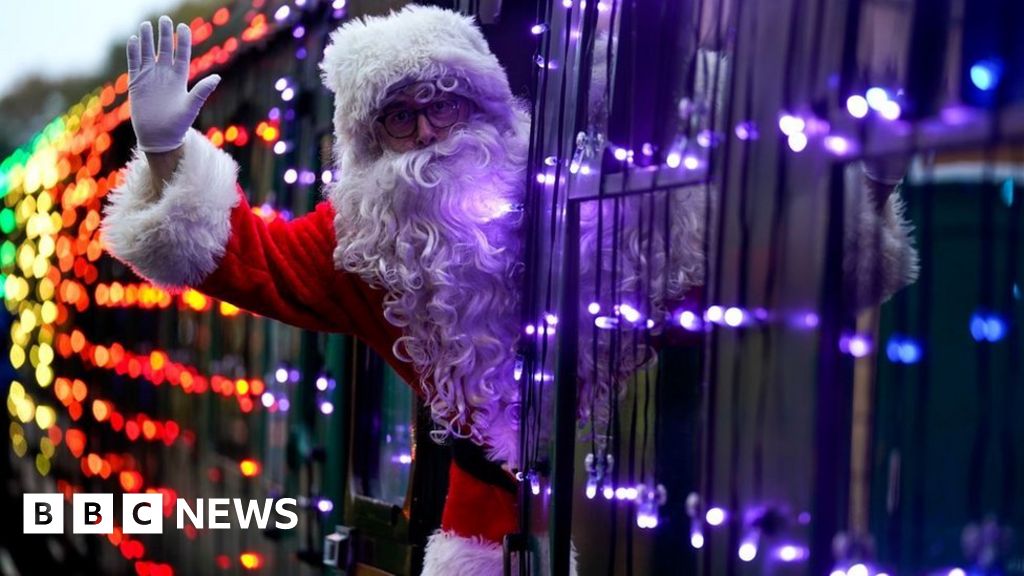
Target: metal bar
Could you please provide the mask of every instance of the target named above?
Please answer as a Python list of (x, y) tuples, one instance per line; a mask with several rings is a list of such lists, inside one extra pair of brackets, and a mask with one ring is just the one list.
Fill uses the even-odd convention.
[(837, 346), (845, 319), (846, 297), (843, 293), (842, 270), (844, 208), (844, 191), (843, 166), (833, 166), (829, 194), (829, 220), (821, 316), (820, 346), (816, 381), (814, 463), (815, 477), (815, 492), (813, 496), (813, 516), (815, 524), (811, 537), (809, 574), (829, 574), (832, 568), (832, 539), (837, 532), (844, 529), (843, 502), (846, 496), (843, 479), (848, 478), (851, 398), (851, 390), (847, 376), (850, 372), (847, 358), (843, 358)]
[(565, 328), (560, 330), (558, 365), (555, 398), (551, 515), (551, 575), (569, 575), (571, 543), (574, 465), (576, 437), (577, 372), (578, 324), (579, 263), (580, 207), (579, 201), (568, 201), (565, 216), (566, 235), (561, 314), (560, 322)]

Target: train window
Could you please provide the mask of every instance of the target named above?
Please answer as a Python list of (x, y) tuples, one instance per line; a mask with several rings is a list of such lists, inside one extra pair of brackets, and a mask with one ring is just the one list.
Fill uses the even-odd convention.
[(353, 474), (355, 491), (360, 495), (402, 506), (406, 500), (412, 460), (412, 426), (415, 400), (409, 386), (373, 352), (361, 344), (357, 344), (356, 383), (354, 391), (353, 430), (355, 435), (353, 445)]

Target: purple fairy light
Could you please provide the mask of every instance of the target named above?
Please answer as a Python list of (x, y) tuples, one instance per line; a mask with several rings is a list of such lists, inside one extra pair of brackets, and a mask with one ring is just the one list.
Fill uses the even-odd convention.
[(831, 135), (824, 138), (824, 145), (826, 149), (835, 155), (840, 156), (846, 156), (851, 150), (851, 144), (847, 139), (841, 136)]
[(716, 323), (721, 321), (724, 313), (723, 308), (717, 305), (713, 305), (708, 308), (706, 312), (705, 317), (708, 321)]
[(857, 563), (849, 567), (846, 573), (849, 576), (869, 576), (870, 572), (866, 565), (861, 563)]
[(806, 126), (806, 122), (802, 118), (789, 114), (783, 114), (779, 119), (778, 125), (783, 134), (790, 136), (803, 132)]
[(846, 104), (847, 110), (851, 116), (858, 119), (863, 118), (867, 115), (869, 108), (867, 100), (862, 95), (852, 95), (847, 100)]
[(868, 89), (865, 95), (869, 107), (877, 111), (881, 112), (886, 102), (890, 101), (887, 93), (883, 88), (877, 87), (873, 87)]
[(717, 507), (713, 507), (708, 509), (705, 515), (705, 518), (708, 524), (712, 526), (717, 526), (721, 525), (725, 522), (726, 516), (725, 511), (721, 508)]
[(743, 324), (746, 315), (744, 311), (737, 307), (731, 307), (726, 309), (723, 315), (723, 320), (728, 326), (737, 327)]
[(639, 320), (641, 316), (640, 312), (629, 304), (624, 303), (619, 306), (619, 312), (627, 321), (631, 323), (635, 323)]
[(896, 101), (889, 100), (884, 103), (879, 111), (882, 117), (888, 120), (893, 121), (899, 119), (902, 111), (900, 106)]
[(791, 544), (782, 545), (777, 551), (776, 557), (783, 562), (796, 562), (804, 560), (808, 557), (808, 552), (805, 548)]
[(800, 132), (795, 132), (795, 133), (788, 135), (787, 141), (791, 150), (798, 153), (802, 151), (806, 148), (808, 141), (807, 136)]
[(756, 140), (758, 137), (758, 132), (756, 126), (753, 122), (742, 122), (737, 124), (734, 130), (735, 135), (741, 140)]
[(699, 328), (699, 322), (697, 316), (694, 312), (686, 310), (680, 313), (679, 317), (679, 321), (680, 326), (688, 330), (695, 330)]
[(750, 562), (754, 560), (758, 552), (756, 543), (750, 542), (748, 541), (741, 544), (738, 550), (738, 555), (741, 560), (745, 562)]

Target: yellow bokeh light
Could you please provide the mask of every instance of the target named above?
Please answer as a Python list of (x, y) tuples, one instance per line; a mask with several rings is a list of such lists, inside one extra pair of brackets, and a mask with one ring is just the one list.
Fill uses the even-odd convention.
[[(28, 297), (28, 282), (22, 277), (14, 275), (9, 275), (5, 282), (5, 301), (9, 303), (17, 303)], [(17, 308), (8, 307), (12, 312)]]
[(52, 407), (41, 405), (35, 409), (35, 420), (40, 429), (47, 430), (56, 423), (56, 412)]
[(52, 347), (48, 344), (43, 343), (38, 346), (38, 351), (37, 353), (40, 365), (49, 365), (53, 363), (54, 357), (54, 352)]
[(51, 384), (53, 380), (53, 369), (48, 365), (41, 364), (36, 367), (35, 373), (37, 382), (40, 387), (45, 388)]
[(26, 237), (30, 239), (52, 235), (54, 229), (51, 217), (47, 214), (35, 214), (28, 218), (25, 227)]
[[(39, 213), (44, 215), (49, 212), (53, 205), (53, 200), (51, 194), (45, 190), (38, 195), (37, 196), (37, 210)], [(55, 163), (47, 166), (47, 170), (52, 172), (54, 180), (53, 182), (47, 185), (44, 184), (46, 188), (52, 188), (56, 183), (57, 169)]]
[(55, 291), (54, 285), (50, 278), (44, 278), (37, 284), (37, 293), (40, 300), (47, 301), (54, 299)]
[(42, 175), (34, 163), (30, 162), (29, 166), (26, 167), (23, 183), (23, 187), (26, 193), (30, 194), (39, 189), (42, 183)]
[(28, 446), (23, 436), (12, 439), (12, 447), (14, 451), (19, 458), (24, 456), (27, 451)]
[(35, 413), (35, 404), (31, 398), (26, 397), (22, 401), (17, 403), (16, 410), (16, 416), (22, 423), (29, 423), (34, 419)]
[(28, 220), (33, 215), (36, 213), (36, 205), (34, 197), (29, 196), (25, 196), (19, 204), (16, 213), (16, 220), (22, 223)]
[(48, 458), (52, 458), (55, 452), (55, 448), (53, 442), (48, 436), (44, 436), (40, 441), (40, 453), (44, 455)]
[[(54, 254), (55, 250), (55, 242), (52, 235), (51, 236), (48, 230), (39, 240), (38, 247), (38, 251), (41, 256), (48, 258)], [(43, 218), (45, 225), (49, 225), (49, 218)]]
[(44, 324), (50, 324), (56, 321), (58, 314), (58, 309), (56, 305), (53, 301), (47, 301), (42, 304), (40, 312), (41, 319)]
[(13, 344), (10, 349), (9, 355), (11, 364), (15, 369), (17, 369), (24, 365), (26, 359), (24, 349), (21, 345)]
[(10, 274), (5, 280), (4, 285), (4, 290), (5, 294), (8, 299), (17, 300), (17, 292), (19, 288), (18, 277)]
[(34, 261), (36, 255), (34, 245), (30, 242), (26, 242), (22, 244), (17, 253), (17, 263), (20, 269), (24, 271), (30, 269)]
[(23, 179), (24, 169), (22, 165), (18, 165), (16, 164), (8, 174), (8, 185), (11, 190), (21, 187)]
[(50, 265), (49, 260), (41, 255), (39, 255), (34, 259), (32, 270), (33, 276), (38, 279), (45, 277), (49, 270)]
[(30, 339), (30, 333), (22, 331), (20, 322), (15, 321), (12, 325), (11, 334), (12, 342), (22, 347), (26, 347)]
[(48, 458), (42, 454), (37, 454), (35, 460), (36, 468), (41, 476), (47, 476), (49, 472), (51, 467), (49, 458)]
[(25, 332), (30, 332), (35, 328), (37, 319), (34, 310), (30, 308), (27, 308), (22, 311), (20, 316), (21, 330)]

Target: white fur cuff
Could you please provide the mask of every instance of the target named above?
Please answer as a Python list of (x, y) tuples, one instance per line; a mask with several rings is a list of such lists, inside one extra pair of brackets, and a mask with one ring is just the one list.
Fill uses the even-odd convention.
[(138, 274), (156, 285), (174, 292), (198, 284), (215, 269), (231, 234), (230, 214), (238, 203), (237, 180), (238, 166), (228, 154), (216, 148), (199, 132), (191, 129), (185, 138), (182, 160), (158, 201), (152, 201), (151, 174), (145, 154), (137, 152), (125, 169), (123, 184), (110, 192), (110, 202), (106, 208), (101, 230), (106, 249)]
[(503, 550), (501, 545), (479, 538), (465, 538), (450, 532), (439, 531), (429, 537), (425, 551), (422, 576), (501, 576), (503, 572)]
[[(503, 545), (478, 538), (465, 538), (451, 532), (439, 531), (429, 537), (425, 551), (423, 570), (420, 576), (503, 576)], [(545, 575), (549, 574), (550, 560), (546, 535), (542, 535), (536, 540), (537, 546), (536, 554), (530, 555), (534, 568), (530, 573)], [(570, 554), (570, 565), (569, 576), (576, 576), (577, 572), (576, 551), (573, 545)], [(512, 574), (518, 574), (518, 554), (512, 557)]]
[(844, 264), (844, 275), (857, 309), (873, 306), (885, 301), (900, 289), (914, 282), (918, 275), (918, 254), (912, 243), (913, 228), (904, 216), (904, 203), (898, 193), (891, 194), (885, 206), (879, 213), (866, 191), (859, 200), (848, 204)]

